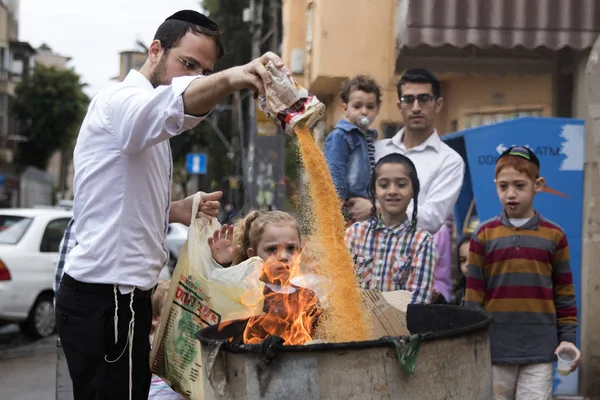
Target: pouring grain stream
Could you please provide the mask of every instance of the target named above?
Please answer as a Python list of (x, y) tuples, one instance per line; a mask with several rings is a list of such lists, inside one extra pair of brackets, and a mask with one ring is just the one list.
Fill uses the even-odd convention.
[(328, 295), (330, 307), (326, 310), (325, 315), (320, 328), (325, 339), (331, 342), (341, 342), (366, 340), (370, 338), (368, 319), (363, 307), (362, 298), (356, 278), (353, 261), (344, 241), (345, 223), (339, 205), (337, 194), (323, 154), (316, 144), (309, 129), (298, 124), (294, 128), (297, 137), (302, 160), (309, 177), (311, 194), (315, 215), (314, 222), (317, 238), (324, 249), (321, 268), (324, 274), (328, 276), (336, 287)]
[(325, 106), (292, 78), (269, 62), (265, 67), (272, 78), (265, 88), (265, 94), (259, 97), (259, 105), (265, 114), (270, 119), (281, 129), (288, 134), (297, 136), (300, 154), (309, 177), (312, 209), (314, 213), (313, 225), (320, 248), (323, 249), (320, 270), (333, 283), (334, 288), (327, 293), (328, 305), (320, 318), (319, 331), (323, 338), (331, 342), (359, 341), (369, 339), (369, 327), (351, 256), (344, 242), (345, 225), (336, 191), (323, 154), (314, 141), (311, 130), (325, 114)]

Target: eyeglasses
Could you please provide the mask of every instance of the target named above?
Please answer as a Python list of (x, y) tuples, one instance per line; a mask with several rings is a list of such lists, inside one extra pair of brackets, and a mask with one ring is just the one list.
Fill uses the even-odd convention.
[(437, 99), (432, 94), (426, 93), (415, 95), (403, 95), (400, 99), (402, 106), (413, 106), (416, 99), (421, 106), (428, 105)]
[(178, 56), (174, 54), (173, 55), (174, 57), (184, 65), (184, 67), (187, 71), (194, 72), (198, 75), (202, 75), (207, 76), (211, 74), (211, 72), (209, 71), (204, 71), (201, 67), (194, 63), (184, 60)]

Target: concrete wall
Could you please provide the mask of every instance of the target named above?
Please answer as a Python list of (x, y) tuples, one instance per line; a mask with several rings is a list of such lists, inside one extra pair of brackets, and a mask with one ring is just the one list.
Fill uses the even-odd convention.
[(120, 62), (119, 75), (117, 78), (118, 81), (122, 81), (132, 69), (138, 70), (142, 67), (148, 56), (147, 53), (138, 51), (125, 51), (120, 53)]
[(397, 0), (380, 0), (374, 1), (352, 0), (322, 0), (313, 2), (313, 45), (312, 49), (313, 61), (311, 78), (321, 76), (350, 76), (357, 73), (370, 73), (382, 86), (390, 85), (396, 60), (394, 29), (395, 5)]
[(6, 43), (10, 40), (9, 37), (8, 18), (8, 13), (7, 9), (3, 6), (0, 5), (0, 42)]
[[(396, 108), (395, 81), (394, 71), (396, 54), (394, 30), (394, 19), (397, 0), (364, 1), (360, 0), (283, 0), (282, 5), (283, 36), (282, 55), (285, 64), (290, 66), (292, 50), (297, 49), (306, 49), (304, 75), (295, 76), (299, 83), (318, 93), (319, 98), (328, 106), (328, 116), (326, 124), (329, 129), (340, 116), (338, 94), (345, 79), (358, 74), (367, 74), (372, 76), (382, 88), (382, 103), (378, 119), (374, 122), (374, 127), (379, 129), (382, 122), (400, 122), (400, 115)], [(307, 26), (311, 28), (312, 40), (307, 47)], [(312, 17), (312, 24), (307, 21), (307, 10), (310, 6)]]
[[(282, 0), (282, 23), (283, 27), (282, 34), (282, 58), (287, 66), (291, 66), (292, 51), (296, 49), (301, 50), (306, 50), (306, 0)], [(300, 85), (304, 85), (304, 74), (295, 74), (294, 77)]]
[(0, 4), (0, 43), (6, 43), (14, 40), (18, 40), (18, 20), (14, 16), (10, 14), (6, 6)]
[(584, 53), (577, 60), (575, 75), (575, 86), (573, 96), (573, 117), (586, 120), (586, 135), (584, 173), (584, 188), (582, 270), (582, 286), (580, 340), (582, 359), (580, 393), (590, 399), (600, 399), (600, 317), (600, 270), (598, 263), (600, 256), (600, 172), (595, 142), (593, 136), (593, 126), (588, 114), (586, 92), (586, 84), (585, 70), (589, 53)]
[(509, 112), (516, 109), (542, 109), (541, 116), (552, 116), (552, 75), (548, 74), (536, 76), (514, 75), (501, 75), (495, 74), (484, 76), (462, 76), (450, 78), (443, 83), (444, 110), (439, 121), (438, 130), (442, 133), (448, 133), (453, 131), (453, 121), (456, 121), (458, 130), (468, 128), (466, 119), (469, 113), (480, 113)]

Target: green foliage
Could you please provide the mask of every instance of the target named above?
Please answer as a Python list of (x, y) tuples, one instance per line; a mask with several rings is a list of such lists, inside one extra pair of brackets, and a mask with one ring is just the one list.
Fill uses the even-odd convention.
[(80, 83), (80, 76), (71, 69), (65, 70), (39, 65), (34, 68), (33, 74), (25, 79), (16, 86), (13, 110), (19, 122), (19, 134), (27, 137), (29, 141), (19, 144), (15, 159), (16, 163), (35, 166), (41, 169), (45, 169), (53, 153), (58, 150), (67, 151), (71, 149), (81, 123), (85, 114), (89, 99), (83, 91), (84, 84)]
[(249, 25), (243, 21), (243, 9), (248, 6), (249, 1), (235, 0), (203, 0), (201, 3), (202, 7), (215, 22), (220, 26), (223, 31), (223, 38), (228, 53), (218, 63), (218, 69), (224, 69), (249, 62), (251, 58), (251, 35)]

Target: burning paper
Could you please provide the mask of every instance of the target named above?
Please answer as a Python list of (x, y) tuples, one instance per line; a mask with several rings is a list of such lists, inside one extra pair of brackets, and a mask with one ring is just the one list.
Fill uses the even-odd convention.
[(285, 345), (302, 345), (314, 338), (318, 318), (321, 312), (320, 302), (315, 292), (304, 287), (295, 285), (291, 281), (302, 282), (302, 274), (300, 266), (301, 258), (301, 253), (289, 264), (283, 264), (275, 254), (263, 262), (260, 280), (265, 282), (263, 312), (249, 318), (242, 337), (243, 343), (248, 344), (259, 344), (271, 335), (282, 337)]

